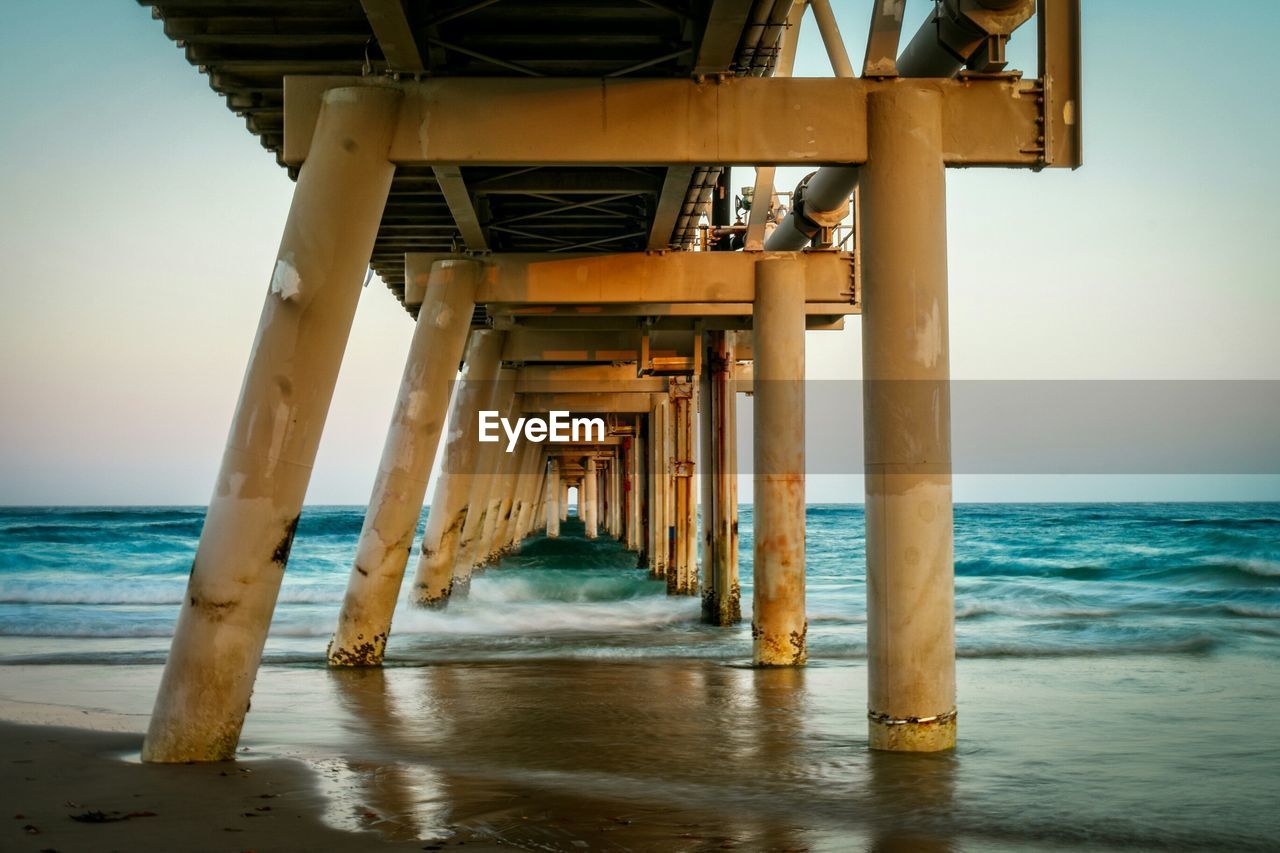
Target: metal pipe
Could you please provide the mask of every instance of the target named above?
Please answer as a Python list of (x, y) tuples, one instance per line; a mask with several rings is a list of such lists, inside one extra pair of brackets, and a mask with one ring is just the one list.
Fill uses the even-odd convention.
[(333, 88), (324, 95), (309, 155), (299, 174), (237, 406), (142, 751), (143, 761), (170, 763), (225, 760), (234, 756), (366, 270), (394, 173), (388, 154), (401, 96), (395, 90), (376, 87)]
[(862, 327), (863, 331), (868, 637), (868, 704), (871, 748), (901, 751), (933, 751), (953, 748), (956, 738), (953, 536), (950, 431), (945, 177), (940, 93), (915, 89), (890, 89), (872, 93), (868, 100), (869, 159), (861, 181), (865, 243)]
[(482, 329), (472, 333), (465, 356), (459, 385), (452, 401), (442, 467), (430, 505), (415, 576), (412, 600), (421, 607), (444, 607), (447, 603), (453, 583), (453, 570), (468, 512), (468, 498), (474, 483), (478, 453), (478, 411), (486, 405), (496, 386), (501, 363), (501, 354), (506, 332)]
[(756, 265), (756, 288), (753, 312), (754, 398), (753, 414), (754, 458), (753, 663), (763, 666), (803, 665), (807, 659), (805, 603), (804, 342), (805, 331), (804, 266), (795, 259), (781, 258), (759, 261)]
[(450, 390), (466, 341), (481, 267), (475, 261), (443, 260), (432, 265), (410, 346), (393, 415), (358, 544), (338, 623), (326, 653), (330, 666), (365, 666), (381, 664), (449, 402)]
[[(953, 77), (965, 65), (939, 38), (939, 20), (955, 27), (973, 31), (978, 25), (963, 13), (975, 2), (994, 16), (983, 19), (1006, 35), (1026, 20), (1034, 8), (1034, 0), (948, 0), (931, 13), (896, 62), (899, 77)], [(806, 247), (822, 227), (833, 227), (847, 215), (850, 196), (858, 182), (859, 166), (827, 166), (819, 169), (802, 180), (793, 195), (792, 209), (763, 243), (767, 251), (796, 251)]]

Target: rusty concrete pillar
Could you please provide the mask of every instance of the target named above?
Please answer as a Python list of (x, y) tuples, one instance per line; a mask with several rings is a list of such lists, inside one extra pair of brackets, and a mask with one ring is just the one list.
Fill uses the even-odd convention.
[(585, 534), (587, 539), (596, 539), (598, 534), (597, 530), (598, 522), (598, 483), (597, 462), (594, 456), (588, 456), (585, 465), (585, 473), (579, 495), (580, 514), (585, 524)]
[(560, 457), (552, 456), (548, 462), (545, 511), (546, 521), (546, 535), (550, 538), (558, 538), (560, 534), (561, 508), (563, 497), (560, 479)]
[(869, 720), (871, 748), (904, 751), (934, 751), (952, 748), (956, 739), (953, 534), (950, 437), (948, 316), (945, 184), (940, 94), (921, 90), (891, 89), (868, 97), (869, 160), (861, 175), (864, 258), (863, 343), (867, 557)]
[(397, 118), (400, 94), (378, 87), (338, 88), (324, 94), (309, 154), (298, 179), (225, 450), (142, 751), (143, 761), (169, 763), (231, 759), (237, 744), (367, 266), (395, 168), (386, 157)]
[(487, 557), (485, 562), (491, 564), (496, 562), (509, 551), (510, 541), (514, 526), (519, 492), (521, 471), (526, 463), (531, 444), (522, 440), (512, 452), (506, 454), (504, 446), (504, 471), (503, 480), (499, 484), (499, 497), (492, 540), (489, 544)]
[(800, 665), (806, 661), (804, 453), (804, 381), (805, 283), (802, 263), (786, 258), (759, 261), (756, 266), (756, 288), (753, 312), (754, 345), (754, 515), (753, 662), (758, 665)]
[(711, 564), (706, 570), (709, 596), (703, 600), (703, 619), (710, 624), (726, 626), (741, 622), (738, 555), (737, 459), (736, 444), (736, 393), (733, 376), (734, 356), (734, 332), (713, 333), (708, 367), (709, 383), (708, 405), (710, 426), (710, 448), (704, 467), (710, 470), (710, 490), (713, 496), (709, 518), (704, 524), (710, 528), (711, 546)]
[(682, 377), (672, 383), (671, 401), (674, 457), (673, 468), (673, 526), (674, 530), (673, 571), (668, 573), (668, 593), (679, 595), (698, 595), (696, 516), (694, 481), (695, 472), (693, 415), (695, 402), (692, 382)]
[(560, 483), (559, 519), (562, 523), (567, 520), (568, 516), (569, 503), (568, 498), (568, 492), (571, 485), (561, 478)]
[(610, 514), (610, 531), (611, 537), (618, 541), (623, 535), (623, 459), (621, 453), (616, 453), (611, 459), (609, 464), (611, 507)]
[(466, 343), (480, 268), (475, 261), (443, 260), (432, 265), (411, 343), (388, 435), (357, 547), (356, 556), (334, 636), (327, 649), (328, 664), (335, 666), (380, 665), (421, 511), (429, 477), (449, 403), (451, 386)]
[(631, 436), (626, 444), (628, 465), (625, 492), (627, 502), (627, 548), (638, 553), (643, 550), (641, 509), (643, 501), (642, 493), (643, 465), (642, 461), (643, 449), (640, 433), (640, 417), (635, 415), (632, 420), (633, 424)]
[[(491, 503), (503, 465), (505, 453), (503, 441), (479, 443), (474, 474), (467, 501), (469, 508), (463, 526), (457, 556), (453, 564), (452, 595), (466, 595), (469, 591), (474, 568), (481, 563), (487, 553), (488, 536), (492, 533), (495, 512)], [(513, 404), (516, 373), (515, 369), (503, 367), (498, 370), (498, 378), (491, 386), (489, 398), (483, 408), (489, 411), (496, 411), (500, 417), (509, 415)]]
[(665, 531), (662, 519), (662, 502), (660, 460), (662, 453), (661, 400), (665, 395), (653, 394), (651, 398), (646, 433), (647, 493), (646, 498), (648, 513), (647, 536), (647, 563), (651, 578), (659, 579), (664, 577), (664, 568), (661, 545), (665, 540)]
[(713, 543), (714, 493), (712, 454), (712, 423), (710, 377), (710, 352), (713, 340), (724, 332), (708, 331), (702, 333), (698, 341), (703, 350), (700, 361), (700, 369), (695, 379), (699, 390), (698, 399), (699, 403), (696, 414), (699, 440), (699, 458), (702, 463), (698, 468), (699, 478), (699, 516), (698, 535), (701, 587), (699, 591), (702, 600), (704, 621), (707, 621), (707, 610), (714, 584), (712, 569), (714, 557)]
[[(476, 567), (483, 567), (493, 563), (502, 557), (505, 531), (509, 521), (516, 474), (526, 443), (521, 442), (519, 446), (510, 452), (506, 451), (506, 439), (504, 435), (496, 454), (496, 469), (488, 497), (488, 515), (482, 533), (483, 542), (478, 549)], [(514, 404), (504, 412), (504, 416), (511, 417), (514, 410)]]
[(539, 475), (545, 463), (543, 445), (529, 443), (517, 487), (517, 495), (513, 529), (509, 537), (508, 545), (509, 549), (517, 549), (531, 530), (534, 514), (534, 503), (537, 497), (542, 479)]
[(453, 570), (463, 526), (468, 513), (467, 500), (473, 483), (478, 452), (478, 414), (492, 395), (498, 375), (505, 332), (483, 329), (472, 333), (466, 352), (460, 382), (451, 404), (442, 468), (436, 484), (420, 549), (413, 591), (413, 601), (420, 606), (441, 607), (446, 606), (452, 585)]

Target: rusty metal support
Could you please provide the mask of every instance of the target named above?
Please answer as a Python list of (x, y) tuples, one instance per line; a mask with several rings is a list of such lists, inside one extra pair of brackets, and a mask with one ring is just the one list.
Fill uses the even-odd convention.
[(424, 302), (419, 312), (386, 442), (358, 543), (355, 559), (335, 633), (326, 652), (330, 666), (381, 665), (394, 613), (449, 402), (451, 388), (466, 342), (480, 267), (472, 261), (451, 261), (436, 263), (431, 269)]
[(394, 172), (388, 153), (400, 97), (387, 90), (337, 89), (325, 94), (311, 144), (311, 154), (298, 179), (223, 458), (142, 751), (143, 761), (169, 763), (224, 760), (234, 755), (367, 266)]
[(802, 665), (806, 660), (805, 572), (804, 359), (803, 266), (789, 260), (765, 260), (757, 265), (756, 310), (754, 318), (754, 516), (753, 663), (763, 666)]
[(953, 748), (956, 738), (953, 535), (950, 435), (948, 313), (945, 183), (938, 96), (904, 90), (876, 96), (871, 103), (873, 156), (861, 180), (865, 235), (863, 340), (870, 746), (876, 750), (933, 751)]
[(412, 600), (420, 606), (441, 607), (446, 606), (453, 583), (454, 566), (464, 525), (468, 515), (468, 500), (475, 478), (478, 455), (478, 412), (487, 403), (496, 387), (506, 333), (482, 329), (472, 333), (466, 352), (459, 386), (454, 394), (449, 417), (448, 435), (443, 456), (443, 463), (430, 506), (416, 571)]

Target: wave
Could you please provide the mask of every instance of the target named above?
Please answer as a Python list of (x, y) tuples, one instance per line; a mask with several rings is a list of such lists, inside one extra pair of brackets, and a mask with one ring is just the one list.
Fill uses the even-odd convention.
[[(185, 597), (186, 582), (184, 578), (171, 584), (149, 586), (129, 585), (129, 579), (112, 580), (108, 584), (14, 588), (8, 585), (0, 587), (0, 605), (28, 605), (33, 604), (75, 606), (153, 606), (178, 607)], [(278, 602), (284, 604), (340, 604), (344, 594), (344, 586), (318, 587), (284, 587), (279, 595)]]
[(1180, 639), (1088, 644), (1070, 644), (1054, 645), (1033, 643), (1024, 645), (1006, 643), (970, 646), (963, 644), (957, 645), (957, 658), (1025, 658), (1048, 657), (1090, 657), (1169, 654), (1207, 654), (1220, 645), (1220, 641), (1206, 634)]

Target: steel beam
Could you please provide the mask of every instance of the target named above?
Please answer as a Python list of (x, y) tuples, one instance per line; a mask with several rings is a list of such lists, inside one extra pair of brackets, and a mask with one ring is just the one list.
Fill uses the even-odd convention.
[(370, 77), (286, 76), (283, 161), (294, 167), (306, 160), (322, 93), (342, 85), (397, 88), (405, 94), (390, 158), (402, 165), (637, 165), (694, 166), (709, 163), (733, 165), (786, 165), (861, 164), (867, 159), (867, 94), (899, 87), (937, 91), (943, 95), (944, 159), (948, 166), (1042, 166), (1037, 148), (1041, 115), (1034, 84), (1009, 76), (974, 79), (919, 79), (733, 78), (715, 82), (673, 79), (499, 78), (436, 78), (418, 81)]
[(485, 231), (480, 222), (476, 208), (458, 167), (454, 166), (434, 166), (432, 170), (467, 249), (474, 252), (487, 251), (489, 247)]
[(667, 169), (657, 203), (649, 234), (647, 246), (650, 250), (666, 249), (675, 242), (673, 238), (675, 226), (682, 210), (694, 170), (694, 166), (675, 166)]
[(421, 72), (426, 70), (403, 5), (402, 0), (360, 0), (363, 9), (386, 60), (389, 70), (399, 72)]

